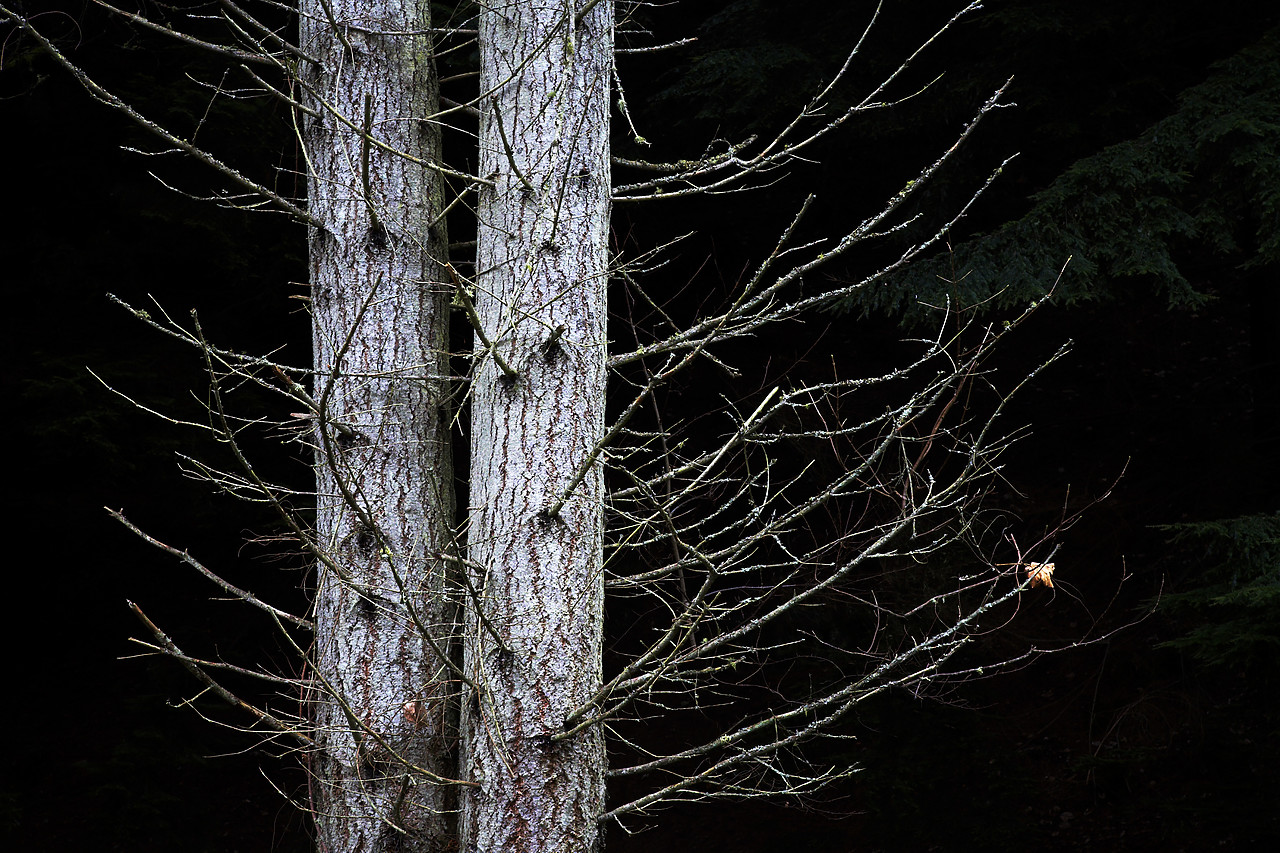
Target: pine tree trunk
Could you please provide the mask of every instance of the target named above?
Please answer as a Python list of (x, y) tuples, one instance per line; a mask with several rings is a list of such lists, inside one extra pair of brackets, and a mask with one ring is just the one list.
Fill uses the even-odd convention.
[(421, 634), (423, 628), (443, 648), (454, 634), (444, 592), (444, 565), (437, 556), (449, 547), (454, 512), (446, 401), (448, 288), (441, 284), (446, 243), (436, 174), (363, 139), (365, 135), (427, 163), (439, 162), (439, 131), (427, 118), (437, 106), (438, 88), (431, 52), (428, 0), (303, 0), (300, 18), (300, 47), (321, 63), (303, 75), (319, 118), (300, 116), (309, 176), (309, 212), (323, 224), (309, 233), (315, 369), (314, 398), (323, 403), (325, 436), (318, 435), (316, 536), (335, 564), (318, 566), (314, 663), (318, 687), (312, 704), (320, 746), (310, 763), (320, 851), (428, 851), (448, 849), (456, 798), (450, 789), (406, 768), (402, 758), (437, 776), (453, 777), (450, 743), (457, 730), (446, 719), (448, 674)]
[(463, 791), (462, 848), (480, 853), (595, 850), (599, 845), (598, 816), (603, 812), (605, 756), (602, 735), (597, 729), (558, 741), (564, 719), (599, 687), (601, 677), (603, 488), (600, 466), (594, 464), (555, 513), (551, 514), (603, 435), (606, 340), (607, 245), (610, 187), (608, 144), (613, 5), (605, 0), (575, 24), (573, 3), (496, 3), (480, 12), (481, 92), (493, 94), (481, 107), (481, 174), (495, 184), (480, 191), (476, 299), (480, 324), (495, 351), (480, 347), (473, 388), (469, 549), (482, 619), (473, 615), (467, 628), (465, 668), (477, 688), (463, 705), (463, 765), (479, 787)]

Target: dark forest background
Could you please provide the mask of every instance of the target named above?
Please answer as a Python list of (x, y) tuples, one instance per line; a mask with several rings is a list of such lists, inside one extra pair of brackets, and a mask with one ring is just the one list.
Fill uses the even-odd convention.
[[(671, 294), (728, 288), (812, 189), (831, 231), (869, 211), (943, 151), (976, 107), (1011, 74), (1014, 108), (995, 114), (919, 206), (925, 223), (952, 209), (1008, 154), (1022, 152), (937, 257), (847, 306), (761, 340), (743, 358), (866, 371), (930, 318), (917, 304), (943, 299), (993, 322), (1041, 294), (1071, 256), (1059, 287), (1001, 356), (1001, 370), (1026, 371), (1069, 339), (1073, 354), (1044, 373), (1010, 414), (1031, 433), (1008, 457), (999, 507), (1026, 529), (1044, 529), (1087, 507), (1061, 540), (1057, 592), (1029, 595), (1015, 641), (1052, 642), (1128, 624), (1110, 639), (933, 698), (891, 695), (864, 707), (839, 758), (866, 768), (822, 801), (673, 808), (637, 837), (610, 831), (611, 850), (1270, 850), (1280, 839), (1280, 501), (1280, 39), (1276, 4), (1239, 0), (1006, 0), (969, 17), (921, 59), (902, 91), (944, 76), (904, 105), (856, 124), (766, 191), (656, 209), (619, 208), (615, 224), (619, 244), (644, 245), (697, 229), (665, 273)], [(121, 508), (150, 532), (282, 600), (297, 599), (304, 567), (249, 539), (270, 531), (262, 515), (181, 476), (176, 457), (199, 439), (112, 396), (89, 370), (152, 408), (199, 421), (204, 387), (200, 360), (108, 302), (106, 293), (200, 317), (222, 344), (308, 363), (308, 322), (292, 299), (305, 277), (303, 230), (277, 215), (231, 212), (168, 190), (156, 179), (201, 197), (222, 189), (214, 174), (174, 158), (148, 158), (125, 149), (156, 147), (137, 127), (101, 106), (27, 42), (0, 24), (0, 161), (3, 165), (4, 354), (6, 685), (0, 840), (8, 850), (307, 850), (307, 822), (280, 794), (306, 800), (302, 772), (237, 733), (200, 720), (196, 685), (173, 663), (135, 656), (130, 599), (202, 653), (259, 662), (288, 657), (195, 575), (110, 521), (103, 507)], [(653, 150), (619, 138), (622, 156), (690, 156), (717, 136), (734, 138), (773, 126), (838, 62), (871, 13), (868, 3), (712, 1), (646, 12), (658, 37), (698, 36), (685, 50), (623, 60), (629, 102)], [(101, 83), (287, 193), (300, 193), (288, 115), (273, 103), (216, 102), (183, 76), (219, 82), (222, 66), (84, 3), (17, 4)], [(889, 1), (867, 49), (865, 83), (961, 4)], [(285, 445), (263, 449), (281, 477), (307, 476)], [(867, 253), (826, 271), (835, 280), (856, 278), (879, 259)], [(747, 393), (750, 389), (688, 386), (676, 394)]]

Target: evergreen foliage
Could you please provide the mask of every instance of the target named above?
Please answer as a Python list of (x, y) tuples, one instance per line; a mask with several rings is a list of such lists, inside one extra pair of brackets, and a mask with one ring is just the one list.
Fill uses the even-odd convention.
[(1171, 307), (1195, 307), (1210, 297), (1187, 278), (1187, 259), (1191, 252), (1206, 253), (1246, 268), (1280, 262), (1280, 30), (1271, 30), (1258, 41), (1216, 66), (1207, 81), (1182, 93), (1178, 110), (1137, 136), (1075, 163), (1034, 199), (1034, 206), (1025, 216), (909, 269), (844, 304), (843, 308), (914, 315), (931, 305), (1006, 307), (1041, 298), (1058, 282), (1055, 299), (1066, 304), (1119, 297), (1125, 290), (1124, 282), (1154, 286), (1167, 296)]
[(1172, 533), (1171, 543), (1196, 554), (1206, 563), (1201, 585), (1165, 596), (1162, 603), (1168, 615), (1200, 623), (1182, 636), (1160, 645), (1185, 650), (1209, 665), (1245, 667), (1274, 660), (1280, 648), (1280, 512), (1212, 521), (1163, 526), (1156, 528)]
[(859, 24), (866, 26), (864, 9), (829, 10), (828, 19), (833, 15), (840, 20), (828, 21), (829, 29), (839, 34), (834, 46), (804, 30), (813, 17), (765, 0), (732, 0), (696, 25), (697, 48), (676, 59), (666, 71), (658, 75), (655, 92), (640, 102), (659, 122), (696, 137), (708, 132), (733, 138), (763, 131), (781, 120), (788, 120), (795, 94), (816, 91), (848, 50), (847, 37)]

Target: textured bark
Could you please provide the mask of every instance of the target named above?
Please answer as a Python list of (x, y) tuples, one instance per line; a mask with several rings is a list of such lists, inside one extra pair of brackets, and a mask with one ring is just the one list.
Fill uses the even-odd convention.
[(595, 850), (599, 845), (598, 816), (603, 812), (605, 755), (601, 732), (594, 728), (564, 740), (554, 740), (567, 715), (593, 694), (601, 679), (603, 487), (599, 466), (593, 466), (555, 515), (549, 515), (603, 436), (606, 339), (607, 244), (610, 184), (608, 141), (613, 4), (601, 1), (576, 25), (574, 3), (519, 3), (484, 6), (480, 14), (481, 90), (494, 96), (481, 106), (481, 174), (494, 183), (480, 192), (476, 299), (482, 330), (514, 377), (501, 368), (493, 353), (479, 352), (473, 390), (469, 548), (483, 619), (471, 615), (464, 664), (476, 687), (463, 706), (464, 768), (479, 787), (464, 790), (461, 832), (464, 850), (497, 853)]
[(448, 548), (454, 512), (446, 398), (448, 297), (441, 280), (446, 235), (431, 222), (441, 209), (436, 176), (428, 169), (363, 142), (362, 128), (379, 142), (427, 162), (439, 161), (439, 133), (428, 121), (439, 96), (430, 46), (428, 0), (327, 0), (303, 0), (300, 19), (302, 49), (321, 62), (303, 77), (314, 88), (311, 102), (322, 118), (301, 117), (309, 175), (309, 211), (324, 227), (310, 230), (311, 302), (314, 313), (315, 398), (325, 404), (325, 436), (318, 436), (316, 534), (339, 568), (318, 567), (314, 663), (319, 683), (313, 704), (319, 747), (311, 762), (320, 851), (441, 851), (457, 841), (449, 814), (453, 794), (424, 774), (407, 769), (397, 755), (438, 776), (453, 777), (450, 745), (457, 731), (446, 719), (448, 675), (421, 635), (422, 625), (444, 647), (452, 634), (444, 590), (444, 564), (434, 556)]

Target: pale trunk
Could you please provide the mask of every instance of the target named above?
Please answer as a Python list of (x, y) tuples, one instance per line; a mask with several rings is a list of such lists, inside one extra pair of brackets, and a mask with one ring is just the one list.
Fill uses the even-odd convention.
[(307, 100), (321, 117), (299, 116), (309, 176), (309, 212), (322, 226), (310, 229), (311, 303), (314, 316), (314, 398), (324, 403), (324, 437), (318, 433), (316, 538), (334, 564), (318, 566), (314, 662), (317, 685), (312, 704), (319, 744), (310, 765), (320, 851), (441, 851), (449, 846), (451, 790), (406, 766), (406, 761), (440, 777), (454, 776), (449, 745), (456, 733), (447, 718), (447, 671), (422, 636), (423, 627), (441, 648), (448, 646), (452, 632), (444, 591), (444, 564), (438, 556), (449, 548), (454, 509), (446, 384), (448, 297), (440, 282), (445, 243), (437, 178), (429, 169), (380, 149), (378, 142), (430, 164), (439, 161), (439, 130), (425, 120), (433, 113), (439, 96), (430, 48), (428, 0), (302, 0), (300, 20), (300, 47), (321, 63), (302, 76), (313, 89)]
[(463, 707), (464, 768), (478, 787), (463, 790), (462, 849), (486, 853), (595, 850), (599, 845), (598, 817), (603, 812), (605, 757), (602, 734), (594, 728), (560, 740), (564, 719), (596, 691), (601, 679), (603, 487), (599, 464), (576, 478), (603, 435), (606, 340), (607, 245), (610, 186), (608, 142), (613, 5), (606, 0), (574, 24), (575, 3), (496, 3), (480, 7), (481, 93), (480, 151), (481, 175), (494, 184), (480, 191), (476, 294), (480, 325), (496, 354), (479, 343), (472, 401), (471, 520), (467, 537), (480, 613), (469, 619), (464, 667), (475, 687)]

